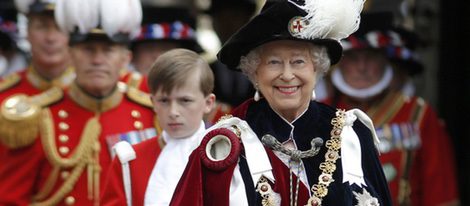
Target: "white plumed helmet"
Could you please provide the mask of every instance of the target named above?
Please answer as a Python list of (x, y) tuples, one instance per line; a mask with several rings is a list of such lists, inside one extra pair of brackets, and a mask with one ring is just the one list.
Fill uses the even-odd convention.
[(90, 39), (107, 39), (117, 43), (127, 43), (138, 35), (142, 18), (142, 10), (140, 0), (57, 0), (55, 12), (55, 17), (60, 29), (70, 34), (70, 41), (72, 44)]

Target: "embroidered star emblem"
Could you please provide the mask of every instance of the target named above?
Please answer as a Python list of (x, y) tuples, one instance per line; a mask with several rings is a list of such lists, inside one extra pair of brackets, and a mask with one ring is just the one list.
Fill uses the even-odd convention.
[(363, 192), (361, 193), (360, 193), (353, 191), (354, 196), (355, 196), (358, 203), (357, 202), (356, 206), (380, 206), (378, 199), (372, 196), (371, 196), (369, 192), (363, 188)]

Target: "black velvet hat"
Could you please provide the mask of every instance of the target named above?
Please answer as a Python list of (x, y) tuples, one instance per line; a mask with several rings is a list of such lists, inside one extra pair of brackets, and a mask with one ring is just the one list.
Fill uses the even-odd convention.
[(197, 41), (196, 34), (196, 20), (194, 16), (190, 14), (189, 9), (178, 7), (157, 7), (145, 6), (143, 9), (143, 17), (141, 29), (139, 34), (133, 41), (131, 47), (138, 43), (150, 41), (159, 41), (174, 42), (179, 44), (184, 48), (189, 49), (198, 53), (204, 52), (202, 48)]
[(250, 13), (254, 13), (256, 9), (256, 0), (211, 0), (211, 3), (209, 9), (205, 11), (206, 13), (211, 14), (222, 8), (234, 8), (232, 7), (242, 8), (246, 10), (246, 11)]
[[(238, 66), (241, 57), (246, 55), (253, 49), (263, 44), (277, 40), (293, 40), (309, 42), (318, 45), (325, 46), (332, 64), (337, 63), (341, 57), (342, 53), (342, 48), (338, 40), (346, 37), (351, 33), (355, 31), (359, 22), (359, 13), (362, 8), (362, 4), (357, 8), (350, 8), (349, 5), (337, 6), (341, 9), (333, 8), (335, 5), (321, 5), (317, 8), (310, 8), (318, 5), (304, 5), (310, 1), (277, 0), (267, 2), (260, 13), (233, 35), (223, 46), (218, 55), (218, 59), (223, 63), (227, 65), (230, 69), (239, 70)], [(341, 15), (340, 9), (359, 10), (356, 12), (348, 12), (349, 15)], [(344, 21), (345, 18), (347, 22), (340, 26), (341, 28), (335, 27), (339, 22)], [(327, 0), (323, 2), (329, 3)]]

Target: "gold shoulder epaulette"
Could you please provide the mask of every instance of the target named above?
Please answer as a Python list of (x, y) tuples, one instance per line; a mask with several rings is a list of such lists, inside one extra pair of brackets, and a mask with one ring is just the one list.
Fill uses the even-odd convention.
[(141, 74), (137, 72), (131, 72), (130, 76), (127, 81), (126, 83), (128, 87), (137, 88), (139, 88), (140, 84), (141, 84), (142, 80), (143, 79)]
[(40, 114), (43, 107), (44, 107), (60, 100), (63, 96), (62, 90), (58, 88), (52, 88), (42, 93), (32, 96), (28, 96), (24, 94), (16, 94), (6, 99), (0, 106), (0, 141), (5, 145), (13, 149), (24, 147), (33, 143), (38, 135), (39, 129)]
[(149, 94), (138, 89), (133, 87), (128, 87), (127, 90), (126, 95), (127, 93), (128, 98), (137, 103), (150, 108), (154, 108), (153, 107)]
[(0, 80), (0, 92), (4, 91), (10, 88), (18, 83), (21, 79), (20, 75), (16, 73), (15, 73), (8, 75), (4, 77), (4, 78)]

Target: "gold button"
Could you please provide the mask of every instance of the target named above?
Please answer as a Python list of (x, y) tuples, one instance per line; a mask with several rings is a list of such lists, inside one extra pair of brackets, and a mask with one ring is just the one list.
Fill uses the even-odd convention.
[(68, 205), (73, 205), (75, 202), (75, 198), (73, 196), (69, 196), (65, 198), (65, 204)]
[(59, 110), (58, 115), (60, 118), (64, 119), (68, 117), (68, 113), (64, 110)]
[(60, 122), (59, 124), (59, 128), (61, 131), (65, 131), (69, 129), (69, 125), (68, 124), (64, 122)]
[(68, 171), (65, 171), (61, 172), (61, 178), (63, 179), (67, 179), (69, 177), (70, 173)]
[(60, 148), (59, 146), (59, 153), (63, 155), (65, 155), (69, 153), (70, 149), (69, 148), (65, 146), (61, 146)]
[(136, 129), (140, 129), (139, 130), (143, 128), (143, 123), (139, 121), (135, 121), (134, 124), (134, 126)]
[(60, 142), (64, 143), (68, 142), (69, 138), (67, 135), (63, 134), (60, 134), (62, 135), (58, 135), (60, 136), (58, 137)]
[(132, 110), (131, 112), (131, 116), (135, 118), (140, 118), (141, 116), (140, 112), (136, 110)]

